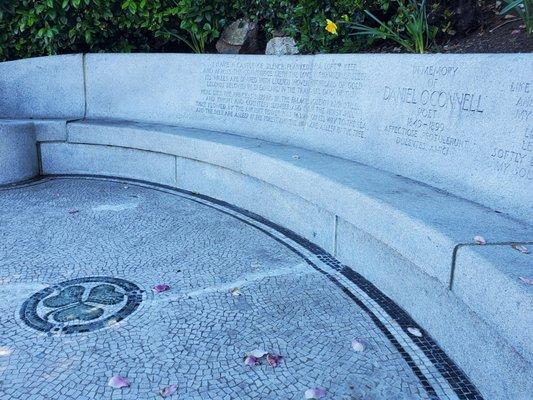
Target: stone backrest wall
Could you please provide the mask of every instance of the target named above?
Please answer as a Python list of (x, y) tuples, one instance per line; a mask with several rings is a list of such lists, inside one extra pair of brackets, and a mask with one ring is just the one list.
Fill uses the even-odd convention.
[[(284, 57), (165, 54), (92, 54), (85, 57), (86, 118), (128, 120), (178, 125), (234, 133), (307, 148), (357, 161), (429, 184), (523, 219), (530, 219), (533, 194), (531, 187), (533, 172), (533, 131), (531, 115), (533, 108), (533, 55), (328, 55)], [(9, 77), (0, 69), (1, 85)]]
[(72, 119), (83, 118), (85, 105), (83, 70), (83, 55), (64, 55), (29, 59), (0, 63), (0, 118), (29, 118)]

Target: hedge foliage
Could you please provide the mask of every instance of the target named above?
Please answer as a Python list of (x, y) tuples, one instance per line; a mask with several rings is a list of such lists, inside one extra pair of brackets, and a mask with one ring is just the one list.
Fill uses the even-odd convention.
[(337, 21), (363, 22), (365, 15), (364, 10), (371, 10), (401, 28), (403, 16), (398, 12), (398, 0), (171, 0), (0, 0), (0, 60), (4, 60), (55, 54), (81, 52), (147, 52), (190, 51), (186, 43), (199, 42), (196, 51), (212, 51), (214, 44), (225, 26), (240, 17), (244, 16), (259, 22), (266, 40), (277, 30), (295, 38), (302, 53), (331, 52), (351, 52), (359, 50), (367, 44), (369, 39), (350, 35), (349, 30), (340, 28), (337, 35), (333, 35), (325, 30), (326, 19)]

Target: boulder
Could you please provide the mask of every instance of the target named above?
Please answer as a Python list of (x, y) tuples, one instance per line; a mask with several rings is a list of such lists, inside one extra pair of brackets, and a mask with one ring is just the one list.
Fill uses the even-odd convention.
[(216, 48), (219, 53), (226, 54), (244, 54), (257, 53), (258, 49), (258, 31), (259, 31), (257, 23), (247, 20), (249, 19), (241, 18), (230, 24), (223, 32), (216, 44)]
[(299, 53), (295, 40), (291, 37), (283, 37), (275, 37), (268, 41), (265, 54), (270, 55), (279, 55), (277, 56), (286, 55), (295, 55)]

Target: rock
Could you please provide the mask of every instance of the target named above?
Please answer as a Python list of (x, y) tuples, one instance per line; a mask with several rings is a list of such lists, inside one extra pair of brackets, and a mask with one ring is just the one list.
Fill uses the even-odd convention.
[(223, 32), (216, 44), (216, 48), (219, 53), (226, 54), (236, 54), (257, 53), (258, 47), (258, 31), (259, 31), (257, 23), (248, 20), (244, 18), (240, 18), (228, 26)]
[(295, 55), (299, 53), (295, 40), (291, 37), (275, 37), (268, 41), (265, 54), (270, 55), (279, 55), (277, 56), (286, 55)]

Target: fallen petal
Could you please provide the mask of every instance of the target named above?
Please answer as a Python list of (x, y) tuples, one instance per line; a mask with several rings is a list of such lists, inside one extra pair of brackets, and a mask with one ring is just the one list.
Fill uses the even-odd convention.
[(267, 354), (267, 361), (272, 367), (276, 367), (280, 364), (283, 357), (281, 355), (269, 354), (271, 353)]
[(322, 388), (313, 388), (315, 389), (310, 389), (306, 390), (305, 395), (305, 399), (309, 400), (314, 399), (319, 399), (325, 396), (326, 394), (326, 389)]
[(365, 342), (360, 339), (356, 338), (355, 337), (352, 341), (352, 349), (357, 352), (361, 352), (365, 350), (366, 349), (366, 345)]
[(517, 35), (521, 33), (521, 30), (513, 30), (512, 32), (511, 30), (511, 35)]
[(519, 251), (524, 254), (529, 254), (529, 250), (526, 246), (518, 244), (512, 244), (512, 248), (513, 248), (518, 251)]
[(250, 356), (252, 356), (258, 359), (262, 358), (263, 357), (268, 354), (268, 353), (263, 350), (259, 349), (256, 349), (250, 353)]
[(129, 380), (125, 377), (118, 375), (111, 377), (108, 382), (108, 386), (112, 387), (113, 388), (118, 389), (131, 386)]
[(173, 384), (160, 390), (159, 395), (160, 393), (160, 396), (165, 398), (168, 397), (172, 396), (177, 390), (177, 385)]
[(409, 327), (407, 329), (410, 334), (417, 337), (422, 337), (423, 335), (421, 331), (417, 328)]
[(231, 288), (229, 291), (232, 296), (240, 296), (241, 294), (240, 289), (236, 287), (235, 288)]
[(478, 235), (474, 237), (474, 242), (479, 245), (485, 245), (486, 243), (485, 237)]
[(519, 277), (520, 280), (524, 283), (529, 285), (533, 285), (533, 278), (525, 277)]
[(154, 292), (159, 293), (164, 292), (170, 290), (170, 286), (166, 284), (159, 284), (155, 286), (154, 285), (153, 290)]
[(251, 355), (244, 357), (244, 364), (248, 366), (255, 366), (260, 364), (260, 363), (259, 359)]

